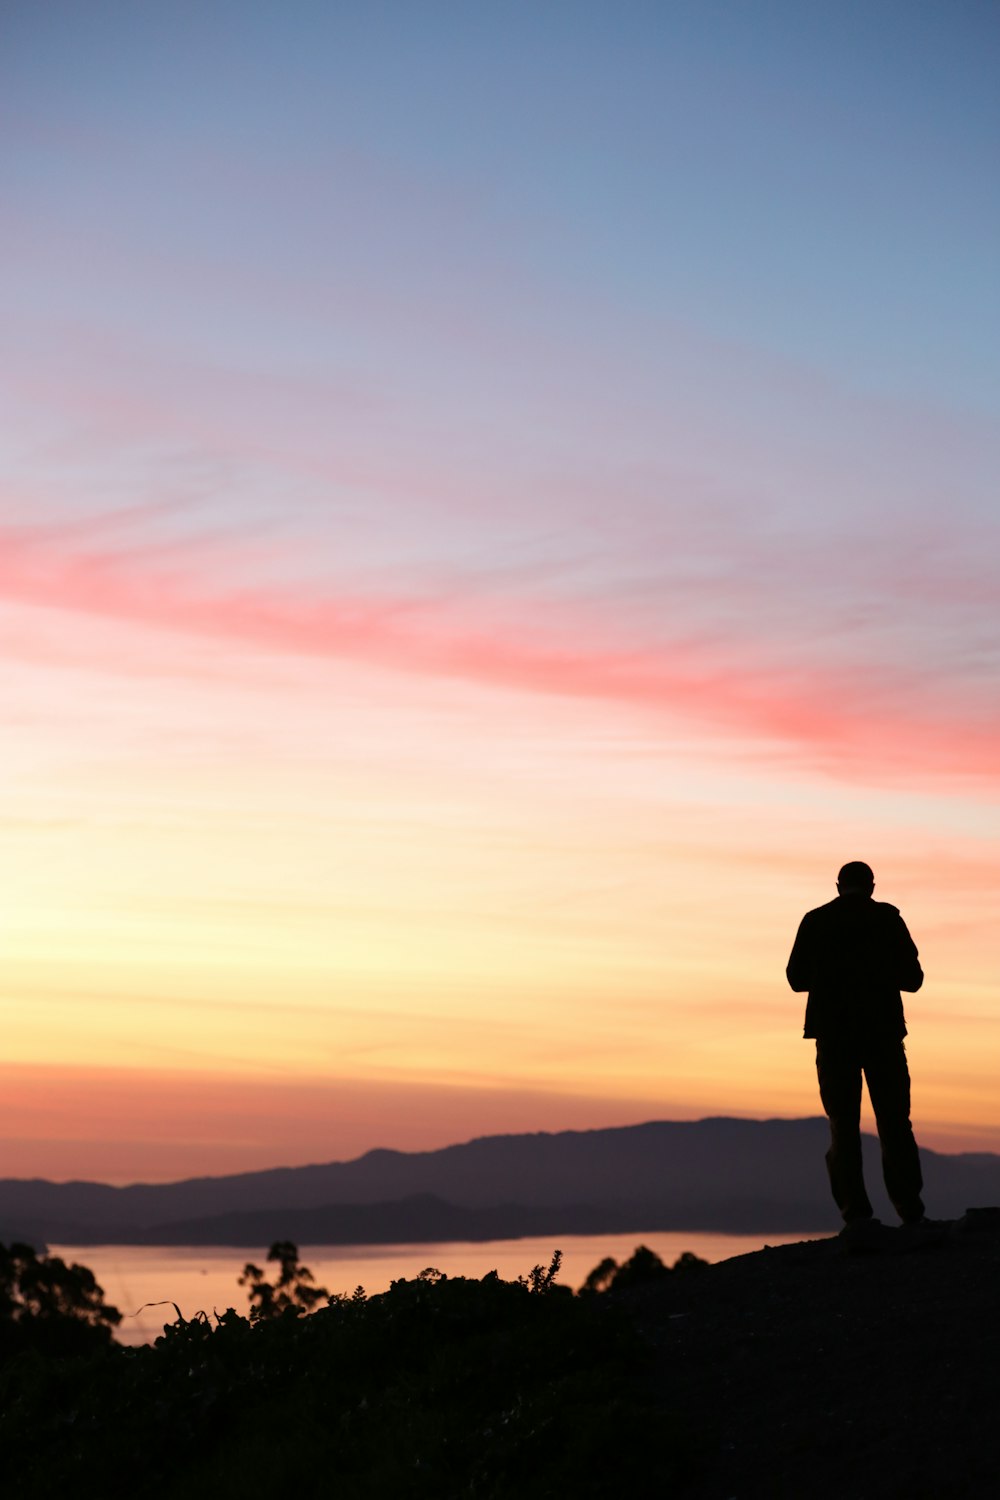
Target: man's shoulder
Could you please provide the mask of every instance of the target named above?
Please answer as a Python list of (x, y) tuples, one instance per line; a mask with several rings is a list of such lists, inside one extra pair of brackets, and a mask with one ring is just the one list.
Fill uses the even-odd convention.
[(802, 921), (811, 923), (820, 922), (832, 915), (838, 908), (838, 899), (836, 898), (806, 912)]
[[(858, 898), (846, 898), (838, 896), (818, 907), (807, 911), (802, 919), (803, 923), (816, 924), (839, 921), (844, 918), (854, 918), (858, 909), (853, 903)], [(877, 920), (894, 920), (900, 917), (900, 909), (890, 903), (878, 901), (868, 898), (860, 909), (873, 914)]]

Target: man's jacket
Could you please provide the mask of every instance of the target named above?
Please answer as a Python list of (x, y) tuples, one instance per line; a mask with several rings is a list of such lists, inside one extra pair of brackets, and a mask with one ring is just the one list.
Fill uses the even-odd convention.
[(907, 1034), (900, 991), (916, 992), (924, 981), (917, 950), (897, 908), (860, 894), (842, 895), (803, 916), (786, 970), (789, 985), (796, 992), (808, 991), (804, 1035), (808, 1038), (848, 1039), (863, 1038), (902, 1038)]

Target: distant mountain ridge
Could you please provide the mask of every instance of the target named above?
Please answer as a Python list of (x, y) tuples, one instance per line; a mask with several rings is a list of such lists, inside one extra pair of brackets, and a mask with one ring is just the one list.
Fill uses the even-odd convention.
[[(285, 1237), (305, 1245), (508, 1238), (531, 1234), (626, 1232), (661, 1229), (757, 1233), (821, 1232), (838, 1228), (822, 1161), (828, 1136), (826, 1119), (752, 1120), (717, 1117), (694, 1122), (658, 1121), (618, 1128), (484, 1137), (434, 1151), (373, 1150), (355, 1160), (161, 1184), (114, 1187), (98, 1183), (0, 1179), (0, 1240), (25, 1239), (31, 1242), (261, 1245)], [(930, 1213), (954, 1218), (970, 1206), (1000, 1202), (1000, 1156), (984, 1153), (951, 1156), (924, 1150), (922, 1157)], [(877, 1140), (865, 1136), (866, 1172), (877, 1213), (894, 1218), (881, 1193)]]

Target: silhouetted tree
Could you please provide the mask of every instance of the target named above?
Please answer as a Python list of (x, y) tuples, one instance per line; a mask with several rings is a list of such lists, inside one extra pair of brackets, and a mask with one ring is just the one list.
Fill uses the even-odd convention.
[(672, 1271), (677, 1272), (699, 1271), (708, 1268), (709, 1262), (690, 1251), (684, 1251), (673, 1264)]
[(607, 1256), (588, 1274), (581, 1288), (581, 1292), (603, 1292), (609, 1288), (619, 1267), (618, 1261), (613, 1256)]
[(670, 1270), (658, 1254), (644, 1245), (639, 1245), (630, 1258), (618, 1267), (610, 1283), (610, 1289), (618, 1290), (663, 1279), (670, 1275)]
[(246, 1264), (237, 1284), (247, 1287), (250, 1304), (250, 1320), (254, 1322), (279, 1316), (289, 1308), (298, 1313), (310, 1311), (318, 1302), (329, 1299), (330, 1295), (325, 1288), (312, 1285), (314, 1279), (310, 1270), (299, 1263), (297, 1245), (287, 1241), (273, 1243), (267, 1255), (268, 1262), (279, 1262), (279, 1275), (275, 1282), (268, 1281), (263, 1270), (251, 1263)]
[(589, 1273), (580, 1289), (582, 1293), (597, 1293), (622, 1289), (661, 1280), (675, 1272), (685, 1273), (706, 1268), (710, 1264), (690, 1251), (683, 1252), (671, 1268), (666, 1265), (660, 1256), (646, 1246), (639, 1245), (628, 1260), (621, 1265), (612, 1257), (606, 1257)]
[(120, 1310), (104, 1302), (104, 1293), (89, 1268), (76, 1264), (67, 1265), (60, 1257), (38, 1255), (32, 1247), (20, 1242), (7, 1246), (0, 1244), (0, 1356), (7, 1357), (27, 1347), (57, 1355), (82, 1353), (110, 1344), (114, 1327), (122, 1320)]

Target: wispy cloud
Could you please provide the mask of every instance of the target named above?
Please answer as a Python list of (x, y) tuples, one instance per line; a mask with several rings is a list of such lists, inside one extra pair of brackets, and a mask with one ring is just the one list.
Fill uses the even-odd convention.
[(446, 676), (522, 692), (600, 700), (706, 724), (725, 734), (757, 737), (792, 746), (829, 769), (870, 774), (878, 769), (995, 777), (996, 703), (951, 689), (944, 715), (937, 671), (912, 663), (865, 658), (864, 640), (847, 639), (844, 649), (810, 654), (810, 643), (788, 642), (779, 652), (770, 636), (755, 636), (751, 619), (741, 633), (700, 635), (664, 610), (641, 631), (623, 632), (615, 623), (614, 600), (519, 599), (517, 589), (492, 599), (480, 580), (454, 577), (442, 593), (428, 587), (390, 594), (361, 589), (228, 586), (218, 546), (207, 556), (197, 540), (135, 540), (134, 522), (142, 517), (101, 514), (72, 528), (16, 526), (0, 527), (0, 587), (7, 598), (32, 607), (72, 612), (279, 653), (358, 660), (407, 672)]

